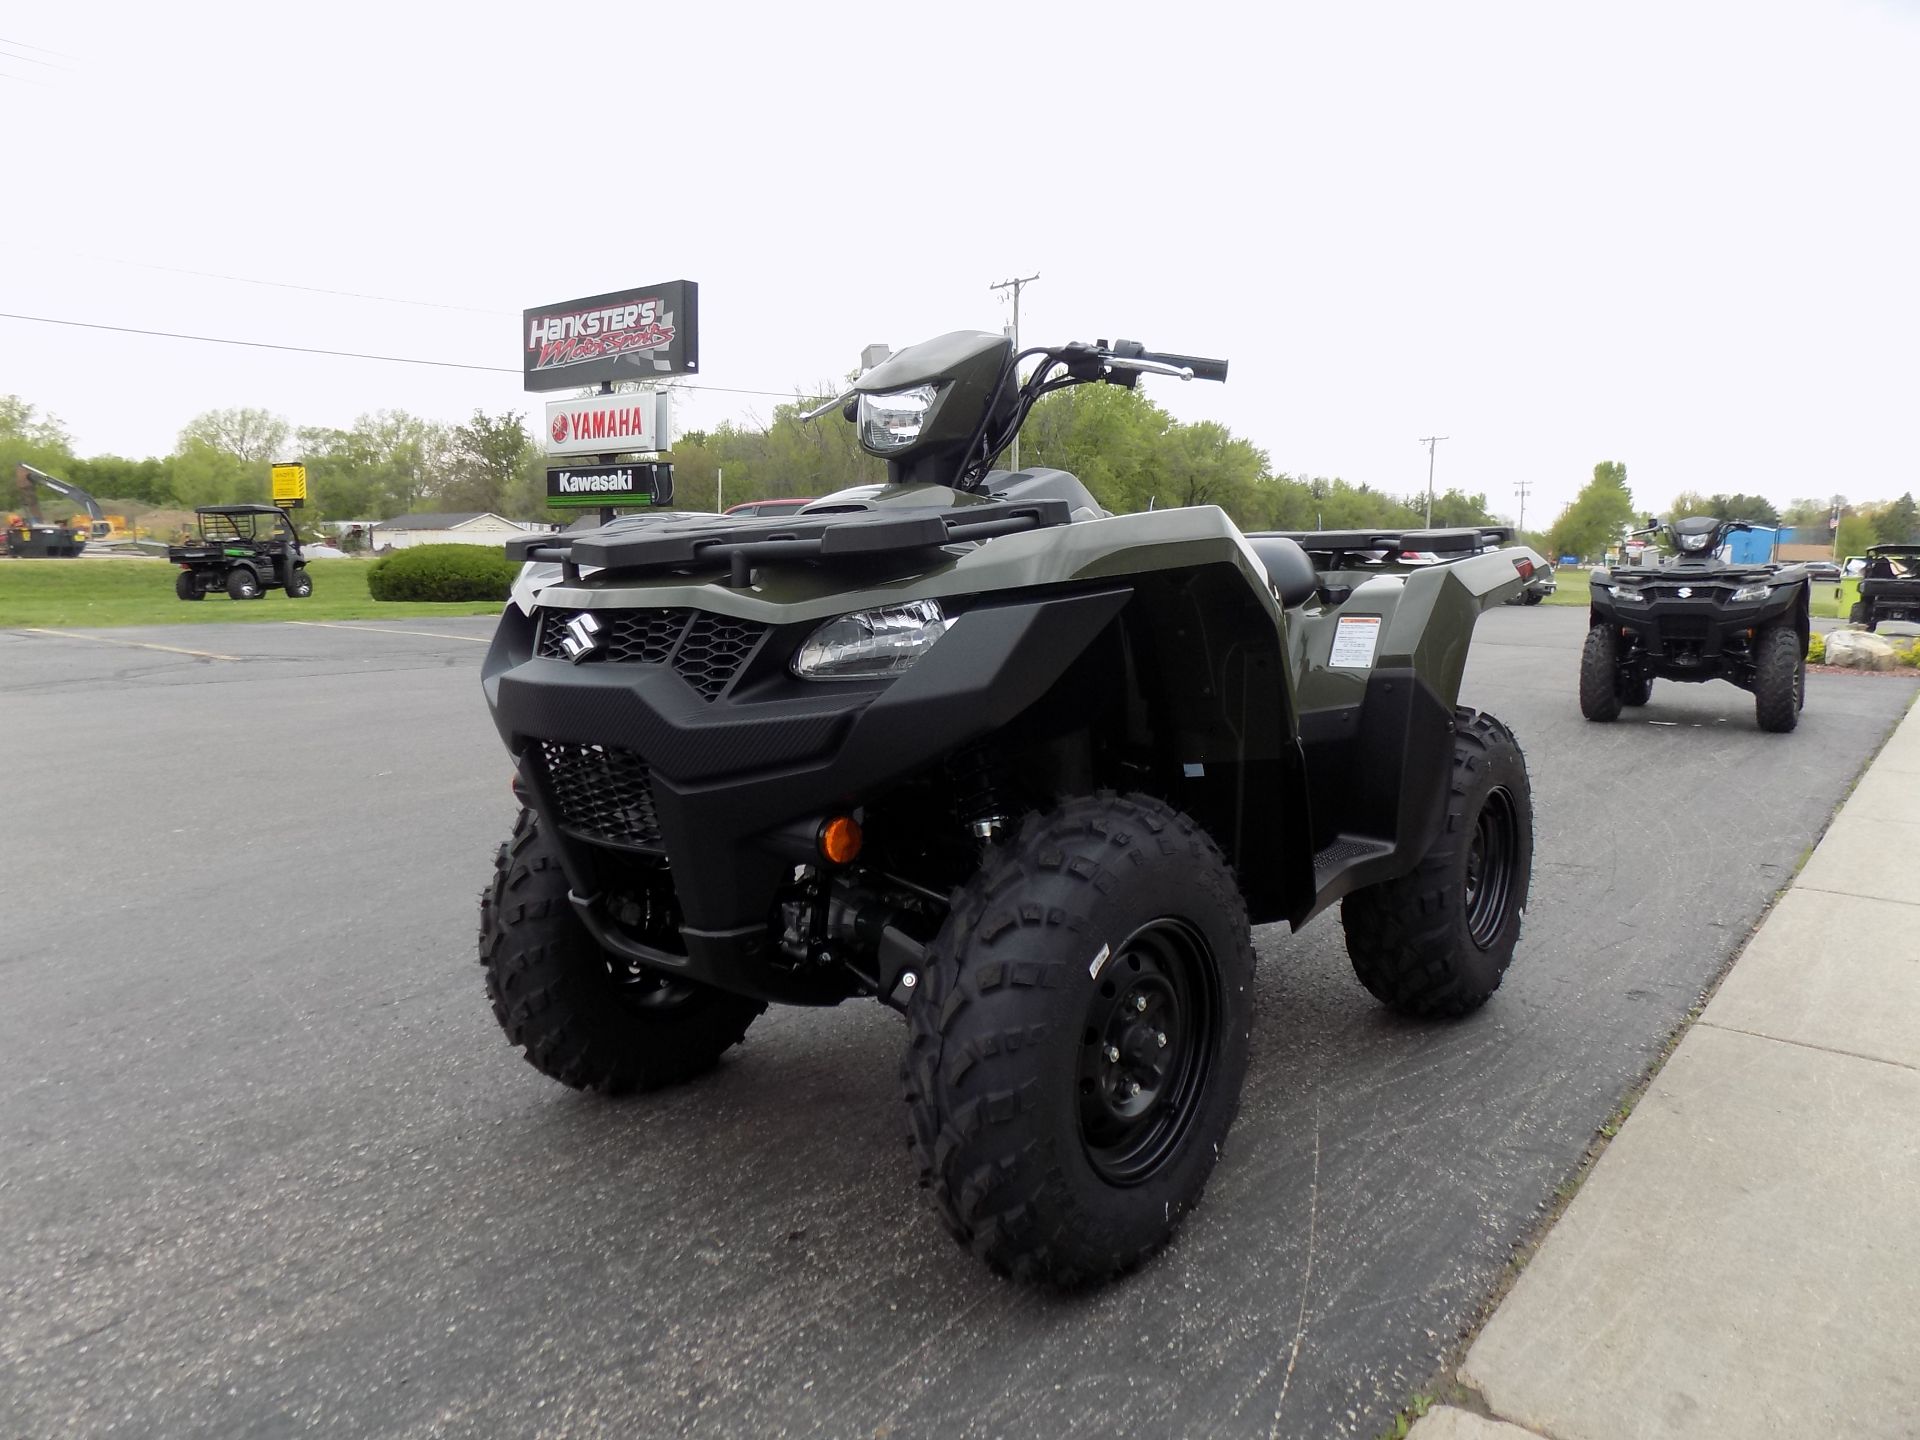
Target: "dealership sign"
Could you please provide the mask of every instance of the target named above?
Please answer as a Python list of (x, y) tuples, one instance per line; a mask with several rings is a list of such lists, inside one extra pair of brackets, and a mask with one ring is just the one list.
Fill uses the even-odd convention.
[(680, 280), (525, 310), (523, 318), (523, 385), (528, 392), (566, 389), (595, 383), (694, 373), (698, 370), (698, 285), (694, 282)]
[(673, 497), (671, 464), (644, 462), (627, 464), (550, 467), (546, 470), (548, 506), (668, 505)]
[(546, 403), (547, 452), (552, 455), (606, 455), (659, 452), (669, 446), (669, 398), (665, 392), (609, 394)]

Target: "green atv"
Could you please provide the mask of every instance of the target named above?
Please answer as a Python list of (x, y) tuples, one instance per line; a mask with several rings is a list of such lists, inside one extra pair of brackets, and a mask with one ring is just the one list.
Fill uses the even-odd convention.
[(481, 902), (480, 953), (496, 1018), (534, 1066), (567, 1085), (618, 1092), (680, 1082), (713, 1065), (769, 1003), (822, 1006), (867, 996), (905, 1013), (904, 1108), (923, 1183), (951, 1233), (999, 1271), (1071, 1286), (1122, 1273), (1163, 1244), (1198, 1200), (1238, 1106), (1253, 1025), (1253, 924), (1306, 922), (1337, 901), (1358, 978), (1383, 1003), (1415, 1016), (1462, 1016), (1488, 1000), (1513, 956), (1530, 884), (1533, 809), (1522, 751), (1496, 718), (1455, 706), (1475, 619), (1520, 592), (1542, 561), (1503, 531), (1242, 533), (1214, 506), (1110, 516), (1070, 473), (992, 469), (1036, 399), (1070, 384), (1135, 384), (1141, 374), (1224, 380), (1226, 364), (1103, 342), (1013, 352), (1003, 336), (961, 331), (892, 355), (809, 419), (843, 408), (867, 451), (888, 460), (889, 486), (780, 516), (656, 518), (508, 545), (526, 562), (482, 668), (485, 696), (514, 763), (522, 811)]

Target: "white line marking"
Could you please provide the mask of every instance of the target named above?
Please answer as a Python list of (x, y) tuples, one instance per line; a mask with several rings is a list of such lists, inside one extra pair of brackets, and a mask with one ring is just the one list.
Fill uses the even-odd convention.
[(472, 643), (490, 643), (492, 636), (480, 637), (408, 630), (386, 627), (374, 629), (363, 626), (330, 622), (310, 622), (293, 620), (284, 623), (320, 628), (330, 628), (358, 633), (403, 635), (427, 638), (464, 641)]
[(242, 657), (185, 648), (150, 642), (141, 642), (90, 634), (79, 631), (59, 630), (28, 627), (19, 632), (61, 639), (75, 639), (166, 652), (219, 661), (239, 662)]

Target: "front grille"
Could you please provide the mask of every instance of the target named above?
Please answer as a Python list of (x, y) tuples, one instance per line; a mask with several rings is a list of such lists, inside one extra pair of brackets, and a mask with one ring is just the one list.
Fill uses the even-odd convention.
[(561, 827), (587, 840), (630, 848), (660, 850), (661, 842), (648, 768), (638, 755), (618, 747), (538, 741), (541, 761)]
[(598, 609), (588, 612), (572, 609), (542, 608), (535, 653), (542, 658), (569, 659), (563, 644), (567, 625), (581, 613), (591, 613), (599, 623), (602, 646), (589, 658), (600, 663), (670, 663), (705, 700), (712, 701), (724, 692), (768, 631), (763, 624), (690, 609)]

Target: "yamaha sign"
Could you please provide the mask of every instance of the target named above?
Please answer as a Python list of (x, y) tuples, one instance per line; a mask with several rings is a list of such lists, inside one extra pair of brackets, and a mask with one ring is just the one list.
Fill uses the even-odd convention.
[(669, 446), (670, 400), (664, 391), (592, 396), (546, 403), (547, 451), (550, 455), (611, 455), (659, 452)]

